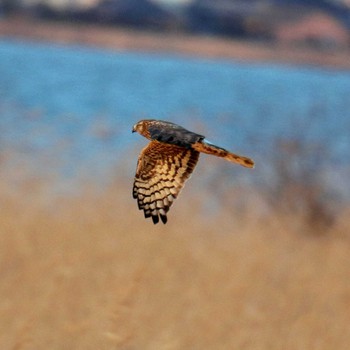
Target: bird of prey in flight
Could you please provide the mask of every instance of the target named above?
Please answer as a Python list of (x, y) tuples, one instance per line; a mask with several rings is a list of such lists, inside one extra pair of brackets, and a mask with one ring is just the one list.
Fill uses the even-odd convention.
[(207, 141), (204, 136), (187, 130), (180, 126), (170, 122), (150, 119), (151, 120), (141, 120), (133, 126), (132, 132), (137, 132), (143, 136), (150, 140), (149, 144), (142, 150), (138, 158), (136, 173), (133, 186), (133, 197), (137, 200), (139, 209), (144, 211), (145, 218), (151, 217), (154, 224), (159, 223), (159, 217), (164, 224), (167, 222), (167, 213), (183, 187), (185, 182), (190, 176), (196, 165), (201, 152), (223, 158), (231, 162), (250, 168), (254, 168), (254, 163), (252, 159), (232, 153)]

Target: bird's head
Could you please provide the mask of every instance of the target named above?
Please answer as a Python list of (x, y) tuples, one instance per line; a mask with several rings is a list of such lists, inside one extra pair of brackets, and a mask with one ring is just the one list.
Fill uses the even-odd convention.
[(150, 136), (148, 128), (154, 121), (155, 120), (141, 120), (135, 124), (132, 129), (132, 133), (137, 132), (143, 136), (149, 139), (150, 139)]

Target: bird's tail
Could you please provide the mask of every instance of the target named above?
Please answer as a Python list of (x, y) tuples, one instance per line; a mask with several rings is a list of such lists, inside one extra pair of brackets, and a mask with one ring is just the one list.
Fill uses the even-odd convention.
[(254, 168), (254, 162), (252, 159), (232, 153), (207, 141), (208, 140), (202, 140), (193, 144), (192, 147), (199, 152), (217, 156), (225, 159), (228, 161), (250, 168)]

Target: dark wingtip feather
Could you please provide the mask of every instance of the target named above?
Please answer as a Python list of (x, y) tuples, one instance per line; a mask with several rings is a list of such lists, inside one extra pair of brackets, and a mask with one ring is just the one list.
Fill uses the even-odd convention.
[(166, 215), (160, 214), (161, 222), (162, 220), (163, 224), (166, 224), (167, 222), (167, 216)]
[(152, 219), (154, 224), (157, 224), (159, 221), (159, 216), (157, 215), (152, 215)]

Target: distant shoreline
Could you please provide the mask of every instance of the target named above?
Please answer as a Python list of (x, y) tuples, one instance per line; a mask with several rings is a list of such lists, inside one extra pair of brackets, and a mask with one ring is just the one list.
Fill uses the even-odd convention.
[(350, 50), (333, 51), (329, 50), (324, 51), (307, 48), (283, 46), (270, 43), (255, 43), (230, 39), (179, 34), (149, 32), (94, 25), (85, 23), (77, 23), (49, 22), (19, 18), (0, 19), (0, 38), (8, 38), (27, 39), (46, 42), (54, 42), (64, 44), (75, 44), (119, 50), (131, 51), (154, 52), (171, 53), (208, 58), (218, 58), (231, 59), (246, 62), (254, 62), (277, 63), (296, 65), (308, 65), (338, 69), (350, 69)]

